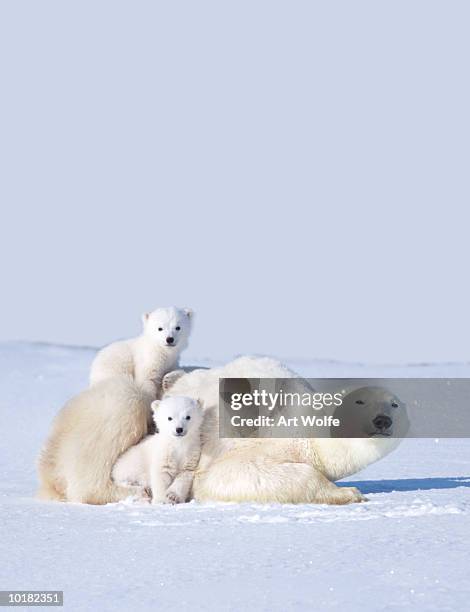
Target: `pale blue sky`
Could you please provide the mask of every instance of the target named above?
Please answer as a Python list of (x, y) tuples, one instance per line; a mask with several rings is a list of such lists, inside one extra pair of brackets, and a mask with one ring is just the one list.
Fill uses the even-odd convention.
[(241, 1), (235, 2), (43, 2), (5, 2), (0, 5), (1, 120), (0, 143), (1, 260), (3, 291), (0, 340), (20, 339), (98, 345), (139, 332), (141, 311), (160, 305), (192, 306), (198, 315), (187, 356), (219, 358), (252, 352), (292, 357), (379, 361), (470, 360), (468, 264), (469, 148), (469, 3), (463, 2), (406, 1), (386, 2)]

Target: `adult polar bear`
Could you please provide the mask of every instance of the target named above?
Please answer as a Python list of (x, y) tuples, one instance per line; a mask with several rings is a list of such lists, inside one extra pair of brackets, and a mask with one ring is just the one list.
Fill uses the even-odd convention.
[[(202, 501), (236, 501), (343, 504), (364, 501), (361, 494), (355, 487), (337, 487), (333, 481), (352, 474), (389, 453), (399, 443), (399, 439), (383, 438), (340, 439), (219, 439), (218, 434), (218, 406), (219, 378), (289, 378), (297, 375), (271, 358), (242, 357), (222, 367), (185, 373), (167, 390), (167, 395), (185, 395), (203, 400), (206, 415), (203, 431), (203, 448), (200, 462), (193, 484), (193, 498)], [(130, 491), (114, 484), (111, 479), (111, 470), (119, 455), (145, 435), (149, 402), (133, 382), (111, 379), (87, 390), (69, 401), (56, 418), (52, 431), (39, 459), (40, 498), (100, 504), (120, 500)]]
[(401, 440), (396, 438), (369, 438), (255, 439), (219, 439), (218, 434), (218, 424), (219, 378), (297, 378), (296, 374), (274, 359), (253, 357), (242, 357), (224, 366), (207, 370), (195, 370), (180, 377), (168, 391), (166, 395), (185, 395), (201, 399), (206, 409), (207, 419), (202, 454), (193, 485), (193, 497), (200, 501), (216, 501), (344, 504), (366, 500), (356, 487), (337, 487), (333, 481), (349, 476), (383, 457), (394, 449)]

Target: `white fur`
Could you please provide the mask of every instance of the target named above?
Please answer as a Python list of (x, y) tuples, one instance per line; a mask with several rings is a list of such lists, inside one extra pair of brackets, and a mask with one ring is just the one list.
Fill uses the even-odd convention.
[[(334, 439), (220, 439), (218, 433), (218, 393), (219, 377), (287, 378), (297, 376), (274, 359), (242, 357), (220, 368), (198, 370), (182, 375), (171, 388), (168, 395), (187, 396), (201, 400), (204, 406), (204, 418), (201, 430), (202, 448), (200, 461), (193, 481), (193, 497), (202, 500), (343, 504), (363, 500), (361, 493), (353, 487), (337, 487), (332, 481), (351, 475), (384, 456), (399, 444), (400, 440), (388, 438)], [(61, 412), (40, 461), (41, 494), (48, 499), (67, 499), (92, 503), (105, 503), (130, 493), (125, 488), (111, 482), (110, 472), (119, 455), (138, 442), (146, 434), (146, 425), (141, 421), (146, 405), (135, 399), (139, 392), (132, 381), (106, 381), (74, 398)]]
[(150, 412), (148, 398), (133, 382), (125, 379), (112, 379), (98, 384), (82, 392), (67, 402), (55, 418), (51, 432), (39, 456), (38, 465), (40, 485), (38, 495), (41, 499), (99, 504), (118, 501), (132, 494), (142, 494), (140, 488), (119, 486), (111, 480), (111, 470), (114, 463), (123, 452), (141, 440), (147, 434), (147, 424)]
[(148, 437), (138, 444), (132, 447), (119, 458), (112, 471), (112, 476), (116, 484), (124, 486), (137, 485), (152, 488), (152, 503), (182, 503), (188, 499), (193, 482), (194, 472), (199, 462), (201, 447), (200, 430), (203, 414), (199, 402), (187, 397), (171, 397), (161, 401), (153, 401), (152, 408), (158, 433)]
[(196, 370), (181, 376), (167, 394), (186, 395), (200, 398), (205, 407), (205, 423), (203, 429), (203, 447), (200, 462), (193, 485), (194, 498), (200, 500), (241, 501), (303, 503), (311, 502), (341, 504), (364, 500), (359, 491), (353, 487), (337, 487), (332, 481), (343, 478), (358, 471), (387, 454), (399, 444), (400, 440), (389, 438), (325, 439), (222, 439), (218, 437), (218, 382), (220, 377), (246, 378), (283, 378), (296, 377), (295, 373), (289, 370), (273, 359), (242, 357), (222, 367), (209, 370)]
[[(115, 342), (99, 351), (91, 366), (90, 381), (91, 386), (111, 378), (123, 377), (134, 381), (154, 399), (158, 396), (163, 376), (178, 366), (180, 353), (186, 348), (191, 328), (192, 313), (191, 309), (180, 309), (173, 307), (156, 309), (151, 313), (144, 314), (142, 318), (143, 326), (143, 331), (141, 335), (132, 339)], [(169, 339), (174, 339), (173, 343), (169, 345)]]

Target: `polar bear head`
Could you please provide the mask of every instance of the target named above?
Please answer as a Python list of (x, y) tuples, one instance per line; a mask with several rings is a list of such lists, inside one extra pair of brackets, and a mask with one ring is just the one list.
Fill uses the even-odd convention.
[(334, 416), (340, 420), (340, 426), (335, 428), (333, 437), (354, 438), (403, 438), (407, 435), (410, 425), (406, 404), (395, 394), (386, 388), (370, 385), (344, 392), (341, 404), (335, 409)]
[(159, 435), (182, 437), (189, 433), (198, 433), (202, 422), (203, 413), (200, 401), (186, 396), (174, 396), (159, 400), (155, 400), (152, 404), (152, 409), (154, 421)]
[(187, 346), (189, 336), (193, 317), (192, 309), (186, 308), (167, 307), (169, 308), (159, 308), (149, 313), (145, 313), (142, 317), (144, 334), (159, 346), (180, 352)]

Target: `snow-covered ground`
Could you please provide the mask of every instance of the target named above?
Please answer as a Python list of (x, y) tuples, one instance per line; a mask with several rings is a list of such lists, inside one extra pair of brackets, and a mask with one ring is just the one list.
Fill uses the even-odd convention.
[[(369, 503), (340, 507), (316, 505), (291, 506), (242, 504), (191, 504), (159, 508), (128, 502), (99, 507), (39, 502), (33, 498), (36, 485), (34, 461), (54, 415), (66, 400), (85, 386), (94, 350), (10, 343), (0, 345), (0, 405), (2, 481), (0, 487), (0, 589), (63, 590), (66, 610), (258, 610), (281, 611), (307, 609), (326, 610), (469, 610), (470, 603), (470, 439), (407, 440), (390, 456), (350, 479), (369, 497)], [(371, 367), (319, 361), (292, 362), (288, 364), (304, 376), (470, 376), (470, 364)]]

